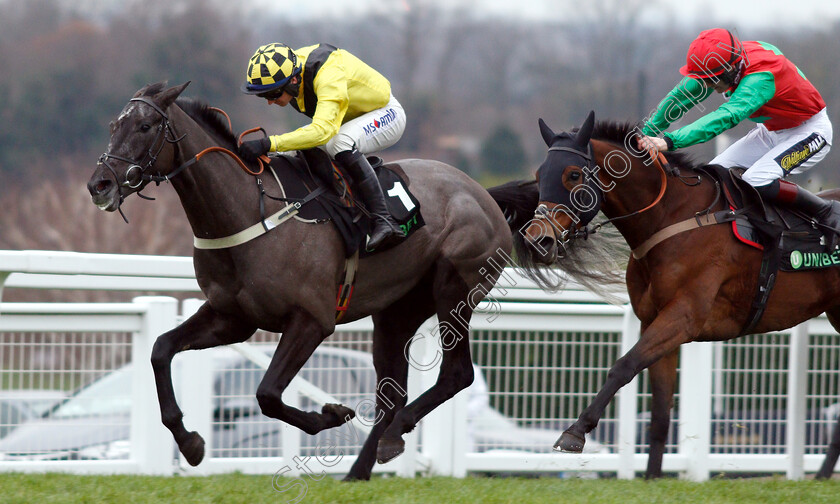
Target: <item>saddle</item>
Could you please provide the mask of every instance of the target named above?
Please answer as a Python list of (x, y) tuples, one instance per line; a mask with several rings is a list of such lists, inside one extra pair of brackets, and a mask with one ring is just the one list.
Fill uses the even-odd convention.
[[(351, 178), (332, 162), (328, 155), (320, 149), (315, 148), (283, 156), (290, 162), (292, 169), (286, 164), (272, 160), (271, 166), (288, 201), (307, 200), (299, 209), (298, 217), (303, 220), (320, 223), (332, 221), (342, 238), (346, 257), (350, 257), (359, 252), (360, 257), (368, 256), (388, 249), (365, 250), (366, 238), (371, 227), (370, 220), (365, 209), (353, 196), (350, 183)], [(384, 164), (380, 158), (371, 155), (369, 160), (385, 193), (386, 206), (408, 237), (424, 225), (419, 202), (409, 189), (410, 180), (402, 168), (396, 163)], [(306, 199), (314, 193), (318, 193), (313, 199)]]
[(708, 165), (698, 169), (720, 183), (723, 196), (736, 217), (732, 223), (733, 233), (738, 240), (747, 245), (760, 250), (771, 248), (778, 249), (780, 257), (779, 266), (782, 271), (796, 271), (840, 265), (840, 255), (834, 260), (835, 253), (830, 253), (826, 245), (829, 241), (820, 228), (814, 224), (812, 217), (786, 207), (764, 201), (755, 189), (741, 178), (745, 169), (738, 167), (729, 169), (716, 165)]
[(779, 271), (799, 271), (840, 265), (840, 256), (837, 251), (829, 253), (824, 245), (830, 242), (813, 222), (812, 218), (799, 212), (764, 201), (756, 189), (742, 179), (744, 169), (739, 167), (728, 169), (718, 165), (707, 165), (694, 169), (713, 178), (718, 185), (721, 194), (730, 209), (732, 231), (736, 238), (744, 244), (763, 251), (762, 262), (759, 270), (758, 287), (741, 334), (750, 334), (762, 315)]

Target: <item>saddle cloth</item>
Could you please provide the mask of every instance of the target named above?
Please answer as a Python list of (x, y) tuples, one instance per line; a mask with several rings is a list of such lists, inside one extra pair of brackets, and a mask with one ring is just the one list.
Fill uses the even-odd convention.
[(827, 251), (822, 230), (813, 224), (811, 217), (785, 207), (775, 205), (762, 200), (757, 191), (741, 178), (742, 168), (727, 169), (716, 165), (708, 165), (698, 169), (713, 178), (721, 184), (722, 192), (731, 210), (738, 211), (738, 217), (731, 223), (734, 236), (744, 244), (762, 250), (774, 247), (778, 249), (779, 257), (778, 268), (783, 271), (799, 271), (836, 266), (840, 266), (840, 252), (836, 251), (831, 252)]
[[(344, 243), (345, 257), (351, 257), (358, 251), (362, 257), (386, 250), (366, 251), (365, 246), (370, 227), (370, 220), (358, 207), (359, 203), (355, 201), (348, 186), (349, 177), (334, 165), (326, 153), (316, 148), (284, 156), (290, 164), (273, 159), (271, 165), (288, 200), (302, 199), (320, 186), (326, 186), (327, 191), (301, 207), (298, 214), (301, 219), (317, 222), (333, 221)], [(401, 167), (394, 163), (383, 165), (379, 157), (369, 157), (383, 190), (388, 210), (408, 237), (424, 225), (419, 202), (410, 191), (410, 180)], [(325, 180), (331, 174), (331, 180)]]

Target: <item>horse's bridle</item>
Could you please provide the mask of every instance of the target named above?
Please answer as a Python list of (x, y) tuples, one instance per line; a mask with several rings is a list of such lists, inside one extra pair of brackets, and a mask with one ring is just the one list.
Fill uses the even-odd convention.
[[(572, 239), (581, 238), (586, 239), (591, 234), (596, 232), (606, 224), (638, 215), (656, 206), (663, 198), (667, 185), (667, 174), (677, 177), (684, 183), (688, 185), (695, 185), (686, 183), (685, 178), (680, 175), (678, 168), (671, 166), (660, 152), (649, 151), (650, 158), (660, 171), (660, 190), (654, 201), (642, 209), (609, 219), (594, 226), (590, 229), (587, 222), (580, 228), (576, 228), (573, 233), (566, 230), (556, 237), (556, 241), (561, 244)], [(592, 144), (588, 141), (586, 153), (574, 148), (557, 146), (550, 147), (548, 151), (566, 151), (585, 159), (587, 163), (587, 168), (592, 161)], [(603, 191), (598, 183), (591, 183), (595, 173), (590, 170), (583, 170), (584, 174), (583, 184), (595, 189), (600, 199), (599, 206), (603, 199)], [(542, 204), (537, 207), (535, 214), (536, 219), (546, 220), (557, 231), (557, 227), (552, 220), (547, 218), (550, 213), (546, 205)], [(580, 220), (580, 211), (576, 208), (573, 214), (576, 219)]]
[[(167, 142), (174, 144), (180, 142), (186, 135), (179, 137), (172, 131), (168, 114), (151, 100), (145, 97), (132, 98), (129, 102), (141, 102), (151, 107), (164, 118), (158, 126), (156, 135), (143, 158), (139, 161), (111, 154), (107, 152), (103, 153), (98, 160), (98, 164), (107, 167), (114, 177), (117, 184), (132, 189), (136, 189), (145, 182), (153, 180), (152, 176), (145, 172), (153, 166)], [(109, 158), (130, 164), (125, 174), (125, 180), (121, 185), (115, 171), (108, 163)], [(134, 182), (132, 175), (134, 172), (139, 172)], [(148, 158), (148, 162), (141, 166), (142, 161)], [(124, 198), (120, 191), (120, 204)], [(139, 196), (143, 197), (138, 191)]]
[[(603, 201), (603, 190), (597, 182), (594, 182), (594, 172), (588, 168), (592, 163), (592, 145), (590, 141), (587, 144), (587, 153), (573, 147), (561, 146), (550, 146), (547, 151), (556, 151), (567, 152), (579, 157), (587, 162), (582, 164), (583, 179), (582, 184), (595, 191), (597, 198), (597, 205), (599, 209)], [(565, 235), (569, 234), (569, 230), (560, 230), (549, 217), (550, 212), (545, 204), (539, 204), (535, 212), (535, 218), (547, 221), (554, 228), (557, 242), (561, 244)], [(571, 204), (572, 209), (564, 208), (564, 213), (571, 213), (575, 221), (582, 222), (585, 220), (583, 228), (577, 228), (569, 239), (575, 238), (581, 235), (585, 238), (590, 233), (586, 225), (592, 218), (586, 219), (582, 216), (582, 212), (577, 205)]]

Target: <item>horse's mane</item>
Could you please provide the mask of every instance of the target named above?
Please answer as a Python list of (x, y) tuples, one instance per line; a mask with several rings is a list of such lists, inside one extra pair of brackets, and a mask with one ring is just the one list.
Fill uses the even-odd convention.
[[(639, 135), (642, 129), (639, 123), (613, 121), (609, 120), (606, 121), (596, 121), (591, 138), (612, 143), (623, 148), (626, 138), (630, 135)], [(665, 156), (669, 163), (678, 167), (693, 170), (697, 165), (690, 155), (680, 152), (664, 152)]]
[(235, 151), (237, 142), (236, 136), (231, 130), (227, 120), (221, 113), (204, 102), (200, 100), (192, 98), (178, 98), (175, 103), (189, 116), (206, 130), (210, 134), (223, 146)]

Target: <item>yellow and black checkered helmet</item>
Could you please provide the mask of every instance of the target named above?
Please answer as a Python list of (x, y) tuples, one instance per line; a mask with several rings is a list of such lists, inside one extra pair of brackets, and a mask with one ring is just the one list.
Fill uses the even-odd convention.
[(292, 49), (282, 43), (271, 43), (258, 48), (250, 60), (247, 69), (246, 81), (242, 86), (242, 91), (248, 94), (259, 94), (266, 93), (286, 85), (293, 77), (301, 72), (301, 67), (298, 63), (298, 58)]

